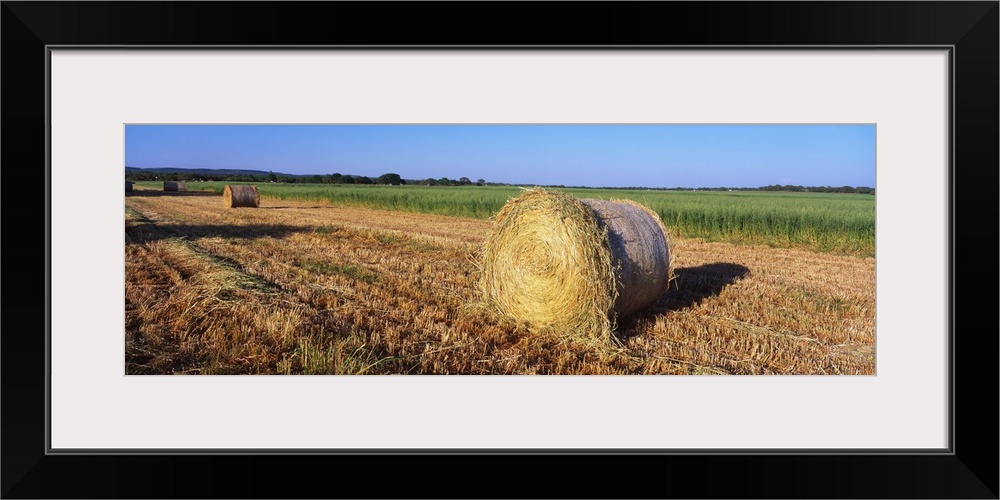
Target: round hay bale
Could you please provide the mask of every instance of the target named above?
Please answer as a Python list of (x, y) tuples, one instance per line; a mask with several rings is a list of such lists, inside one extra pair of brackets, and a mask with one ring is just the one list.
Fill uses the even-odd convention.
[(481, 249), (479, 290), (488, 306), (503, 316), (534, 328), (549, 328), (576, 336), (607, 338), (618, 320), (653, 305), (666, 291), (670, 276), (669, 234), (658, 215), (640, 204), (630, 201), (607, 201), (575, 198), (566, 194), (531, 188), (509, 202), (494, 216), (492, 228)]
[(223, 205), (230, 208), (245, 207), (259, 207), (260, 199), (259, 191), (256, 186), (246, 185), (225, 185), (223, 193)]
[(163, 186), (163, 191), (170, 191), (174, 192), (181, 191), (187, 191), (186, 182), (172, 181), (164, 181)]

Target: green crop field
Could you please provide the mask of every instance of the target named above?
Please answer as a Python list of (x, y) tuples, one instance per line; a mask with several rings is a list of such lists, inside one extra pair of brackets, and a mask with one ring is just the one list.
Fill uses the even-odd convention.
[[(706, 191), (666, 191), (611, 189), (552, 188), (582, 198), (613, 199), (629, 199), (642, 203), (658, 213), (673, 236), (745, 244), (757, 244), (868, 257), (875, 257), (875, 196), (860, 194), (742, 191), (728, 192)], [(263, 197), (281, 200), (322, 200), (337, 204), (374, 208), (488, 219), (521, 190), (517, 187), (482, 186), (395, 186), (251, 183), (258, 186)], [(188, 189), (213, 191), (221, 194), (227, 182), (188, 182)], [(163, 185), (158, 182), (138, 182), (139, 187), (158, 188)]]

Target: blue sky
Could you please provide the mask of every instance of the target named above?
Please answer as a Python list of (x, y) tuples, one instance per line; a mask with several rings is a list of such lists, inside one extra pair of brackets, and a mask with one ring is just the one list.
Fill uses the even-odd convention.
[(405, 179), (459, 178), (521, 184), (622, 187), (756, 187), (775, 184), (814, 186), (875, 186), (875, 125), (560, 125), (534, 124), (530, 125), (125, 125), (125, 165), (133, 167), (162, 167), (248, 169), (294, 174), (352, 174), (376, 177), (385, 173), (397, 173)]

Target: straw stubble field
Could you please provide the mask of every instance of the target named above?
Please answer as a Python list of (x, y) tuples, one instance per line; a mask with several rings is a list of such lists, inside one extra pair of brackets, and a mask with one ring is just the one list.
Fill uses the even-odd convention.
[(672, 238), (674, 277), (664, 298), (649, 310), (618, 322), (614, 343), (601, 345), (564, 336), (538, 334), (493, 318), (477, 306), (475, 258), (491, 226), (484, 220), (337, 206), (325, 202), (287, 201), (263, 197), (258, 208), (226, 209), (217, 194), (193, 192), (168, 193), (140, 189), (125, 196), (126, 373), (134, 374), (873, 374), (875, 370), (875, 266), (873, 258)]

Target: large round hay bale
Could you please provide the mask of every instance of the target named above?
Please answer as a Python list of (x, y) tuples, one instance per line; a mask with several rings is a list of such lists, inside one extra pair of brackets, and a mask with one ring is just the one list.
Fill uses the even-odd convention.
[(666, 291), (670, 276), (669, 234), (658, 215), (640, 204), (630, 201), (607, 201), (575, 198), (563, 193), (532, 189), (509, 201), (494, 217), (491, 231), (485, 240), (480, 256), (479, 290), (488, 305), (503, 316), (531, 327), (552, 329), (577, 336), (606, 338), (614, 328), (617, 320), (647, 308), (656, 302)]
[(259, 207), (260, 199), (259, 191), (256, 186), (246, 185), (226, 185), (223, 192), (223, 205), (230, 208), (245, 207)]
[(174, 192), (181, 191), (187, 191), (186, 182), (172, 181), (164, 181), (163, 186), (163, 191), (170, 191)]

